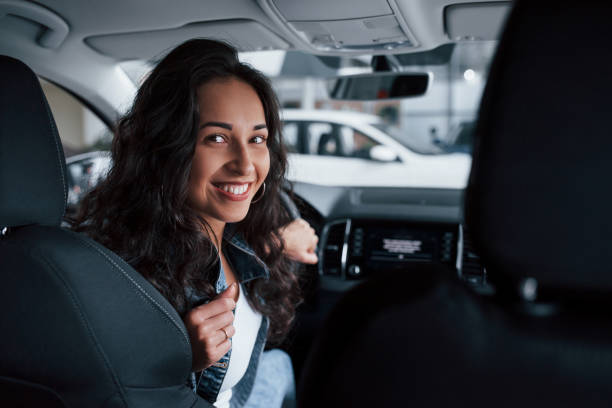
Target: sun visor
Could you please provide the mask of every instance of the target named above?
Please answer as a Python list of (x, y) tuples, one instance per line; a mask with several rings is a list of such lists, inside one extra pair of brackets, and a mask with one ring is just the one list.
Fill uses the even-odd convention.
[(287, 49), (289, 44), (261, 24), (252, 20), (238, 19), (209, 22), (197, 22), (171, 29), (143, 31), (126, 33), (107, 34), (87, 37), (84, 42), (99, 53), (121, 60), (140, 59), (150, 59), (159, 58), (179, 44), (193, 38), (206, 38), (222, 40), (228, 42), (240, 51), (255, 51), (277, 49)]
[(467, 40), (498, 40), (508, 13), (511, 7), (511, 1), (497, 2), (455, 4), (447, 6), (444, 10), (445, 24), (446, 32), (449, 38), (454, 41)]

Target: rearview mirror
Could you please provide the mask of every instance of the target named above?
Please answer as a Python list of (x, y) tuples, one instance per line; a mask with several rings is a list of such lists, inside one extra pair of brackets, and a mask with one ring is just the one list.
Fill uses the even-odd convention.
[(384, 72), (340, 77), (328, 80), (328, 86), (330, 98), (341, 100), (374, 100), (395, 99), (419, 96), (425, 95), (430, 81), (430, 74), (426, 73), (412, 73)]

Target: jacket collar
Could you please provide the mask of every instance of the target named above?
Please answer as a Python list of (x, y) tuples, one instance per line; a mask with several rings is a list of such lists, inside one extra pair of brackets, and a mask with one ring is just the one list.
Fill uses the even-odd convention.
[(225, 229), (224, 234), (224, 252), (229, 261), (232, 265), (235, 273), (240, 283), (244, 283), (254, 279), (261, 278), (268, 279), (270, 275), (269, 267), (257, 256), (255, 252), (237, 232), (234, 224), (228, 224)]

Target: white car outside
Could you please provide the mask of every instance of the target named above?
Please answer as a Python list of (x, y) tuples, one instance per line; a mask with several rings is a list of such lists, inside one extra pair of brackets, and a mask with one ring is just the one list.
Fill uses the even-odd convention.
[(85, 193), (92, 189), (97, 184), (100, 179), (105, 177), (110, 167), (111, 161), (110, 151), (94, 151), (68, 157), (66, 160), (68, 175), (68, 195), (67, 202), (68, 206), (76, 206)]
[[(464, 153), (455, 153), (439, 155), (426, 155), (413, 152), (374, 125), (383, 127), (384, 123), (379, 117), (358, 112), (287, 109), (280, 113), (284, 124), (283, 134), (289, 149), (289, 169), (287, 177), (290, 181), (332, 186), (356, 186), (442, 188), (462, 189), (466, 186), (471, 164), (471, 155)], [(110, 165), (110, 153), (101, 151), (81, 154), (67, 159), (69, 174), (69, 205), (76, 205), (84, 193), (93, 188), (100, 178), (104, 177)], [(322, 138), (335, 132), (337, 145), (332, 140), (325, 142)], [(359, 144), (367, 148), (358, 149)]]
[[(429, 155), (417, 153), (409, 149), (378, 128), (384, 128), (384, 122), (377, 116), (347, 111), (285, 109), (281, 114), (284, 125), (283, 135), (290, 149), (288, 178), (292, 181), (334, 186), (390, 186), (432, 188), (465, 188), (471, 165), (471, 155), (464, 153), (454, 153), (438, 155)], [(330, 133), (335, 133), (335, 137), (330, 137)], [(359, 145), (368, 149), (358, 149)]]

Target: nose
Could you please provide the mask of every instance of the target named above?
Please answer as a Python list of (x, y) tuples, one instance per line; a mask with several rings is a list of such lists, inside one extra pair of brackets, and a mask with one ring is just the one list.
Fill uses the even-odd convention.
[(232, 151), (232, 160), (228, 164), (230, 170), (239, 175), (249, 175), (256, 171), (247, 145), (243, 143), (234, 143)]

